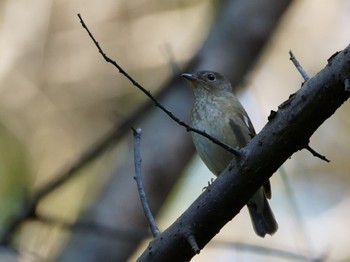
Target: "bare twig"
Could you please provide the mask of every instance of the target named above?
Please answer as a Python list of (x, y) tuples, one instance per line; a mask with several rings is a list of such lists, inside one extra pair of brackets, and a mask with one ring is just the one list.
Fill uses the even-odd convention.
[(160, 232), (157, 226), (154, 218), (149, 207), (149, 205), (146, 193), (144, 187), (142, 179), (141, 158), (140, 151), (140, 147), (141, 135), (142, 131), (140, 128), (134, 129), (133, 127), (134, 141), (134, 156), (135, 170), (135, 174), (136, 174), (134, 178), (136, 181), (140, 198), (144, 211), (145, 214), (149, 222), (151, 231), (154, 237), (159, 236)]
[(346, 78), (345, 80), (344, 78), (344, 82), (345, 90), (346, 92), (350, 92), (350, 78)]
[(192, 251), (196, 254), (199, 254), (200, 252), (200, 248), (199, 248), (194, 235), (193, 234), (189, 234), (186, 238), (186, 239), (188, 243), (191, 247)]
[[(205, 246), (220, 230), (224, 225), (240, 212), (242, 208), (263, 183), (272, 176), (279, 167), (294, 153), (301, 149), (301, 144), (294, 141), (308, 141), (318, 128), (350, 97), (350, 93), (344, 91), (344, 86), (339, 83), (350, 75), (350, 45), (332, 59), (332, 64), (328, 65), (305, 84), (304, 88), (299, 89), (293, 97), (293, 101), (290, 106), (280, 108), (277, 112), (272, 121), (268, 122), (262, 130), (243, 148), (244, 158), (232, 160), (230, 167), (220, 174), (208, 190), (204, 191), (178, 219), (158, 237), (151, 241), (137, 261), (166, 261), (176, 256), (178, 261), (189, 261), (195, 255), (190, 248), (179, 248), (184, 242), (184, 235), (189, 227), (200, 247)], [(285, 117), (290, 115), (294, 117)]]
[(307, 150), (311, 153), (312, 153), (312, 155), (324, 161), (329, 162), (331, 161), (329, 160), (324, 156), (320, 154), (309, 146), (308, 144), (305, 148)]
[[(306, 72), (300, 64), (298, 60), (296, 58), (291, 50), (289, 51), (290, 57), (290, 59), (293, 63), (299, 72), (302, 76), (306, 83), (310, 78)], [(327, 162), (331, 162), (326, 157), (320, 154), (313, 149), (308, 145), (304, 148), (306, 149), (316, 157), (321, 158), (319, 159), (323, 160)], [(346, 91), (346, 86), (345, 89)]]
[(296, 58), (291, 50), (289, 52), (290, 55), (290, 59), (293, 63), (299, 72), (302, 76), (305, 81), (305, 82), (309, 80), (310, 78), (306, 72), (300, 64)]
[(106, 62), (110, 63), (116, 67), (122, 75), (123, 75), (135, 86), (154, 102), (155, 106), (159, 107), (162, 111), (168, 115), (169, 117), (180, 125), (186, 128), (187, 131), (191, 131), (199, 134), (205, 137), (214, 143), (220, 146), (233, 154), (237, 156), (241, 156), (241, 151), (237, 148), (232, 147), (207, 134), (206, 132), (198, 129), (196, 129), (187, 124), (182, 120), (175, 116), (172, 112), (167, 109), (153, 96), (149, 90), (147, 90), (141, 85), (122, 68), (117, 62), (113, 60), (105, 54), (101, 47), (88, 28), (82, 18), (80, 14), (77, 14), (80, 20), (82, 27), (85, 29), (97, 48), (99, 52), (105, 60)]

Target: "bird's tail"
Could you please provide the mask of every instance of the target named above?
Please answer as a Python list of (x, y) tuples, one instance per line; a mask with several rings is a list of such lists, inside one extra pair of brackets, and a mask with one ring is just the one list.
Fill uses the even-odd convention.
[(259, 201), (254, 201), (255, 196), (249, 201), (247, 205), (254, 230), (258, 236), (263, 237), (267, 234), (272, 235), (277, 231), (278, 227), (278, 225), (274, 217), (273, 213), (267, 200), (265, 196), (264, 195), (260, 195), (259, 197)]

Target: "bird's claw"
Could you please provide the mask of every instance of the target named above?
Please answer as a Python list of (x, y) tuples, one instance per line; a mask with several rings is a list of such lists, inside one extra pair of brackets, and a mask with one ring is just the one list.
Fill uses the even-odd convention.
[(212, 183), (213, 183), (215, 179), (213, 178), (211, 178), (209, 182), (208, 180), (208, 185), (204, 187), (203, 186), (202, 192), (210, 187)]

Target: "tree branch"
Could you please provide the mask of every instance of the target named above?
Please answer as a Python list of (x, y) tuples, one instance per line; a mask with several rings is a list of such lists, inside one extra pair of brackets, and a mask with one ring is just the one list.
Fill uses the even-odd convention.
[(345, 85), (344, 80), (350, 77), (350, 45), (334, 56), (327, 66), (314, 77), (310, 79), (280, 108), (265, 126), (242, 150), (243, 156), (238, 159), (233, 159), (229, 166), (214, 182), (209, 189), (202, 193), (188, 209), (165, 231), (151, 242), (137, 261), (176, 261), (188, 261), (196, 254), (186, 242), (185, 237), (192, 234), (197, 241), (199, 248), (203, 248), (220, 230), (223, 226), (235, 216), (257, 190), (293, 153), (306, 147), (311, 136), (323, 122), (333, 114), (349, 97), (350, 93), (345, 91)]
[(139, 128), (135, 129), (133, 127), (134, 143), (134, 151), (135, 173), (135, 177), (134, 177), (136, 181), (141, 202), (145, 214), (150, 225), (150, 228), (152, 233), (154, 237), (159, 236), (160, 232), (157, 226), (154, 218), (150, 209), (147, 196), (145, 192), (144, 186), (142, 180), (141, 157), (140, 150), (140, 146), (142, 129)]
[(99, 52), (105, 60), (106, 62), (110, 63), (118, 69), (121, 74), (125, 76), (128, 80), (148, 97), (153, 101), (155, 105), (159, 108), (173, 120), (180, 125), (186, 128), (187, 131), (191, 131), (199, 134), (207, 138), (214, 143), (218, 145), (235, 155), (240, 157), (240, 153), (239, 149), (230, 146), (209, 135), (205, 131), (194, 128), (189, 125), (182, 120), (177, 117), (169, 110), (164, 106), (152, 95), (150, 91), (145, 88), (140, 84), (130, 75), (115, 61), (105, 54), (105, 53), (85, 23), (80, 14), (77, 14), (82, 25), (82, 26), (87, 32), (92, 41), (93, 41)]
[(304, 148), (307, 150), (314, 156), (324, 161), (329, 163), (330, 161), (326, 156), (322, 155), (316, 151), (312, 148), (310, 147), (312, 146), (308, 145)]
[[(290, 55), (290, 59), (303, 78), (305, 82), (309, 80), (310, 78), (309, 76), (296, 58), (292, 51), (290, 49), (289, 53)], [(304, 148), (307, 150), (316, 157), (317, 157), (322, 160), (327, 162), (331, 162), (326, 157), (320, 154), (312, 148), (310, 147), (312, 146), (308, 145)], [(346, 90), (346, 85), (345, 88)]]
[(309, 76), (296, 58), (291, 50), (289, 52), (290, 56), (290, 60), (292, 61), (294, 65), (297, 69), (305, 81), (305, 82), (309, 80), (310, 78)]
[[(246, 1), (242, 0), (234, 1), (218, 0), (215, 18), (205, 41), (191, 61), (186, 67), (186, 71), (194, 72), (202, 68), (213, 68), (222, 73), (229, 79), (233, 86), (237, 86), (254, 65), (256, 60), (274, 31), (281, 17), (293, 1), (289, 0), (274, 0)], [(143, 137), (143, 175), (146, 188), (150, 190), (149, 197), (153, 213), (157, 214), (179, 174), (183, 168), (189, 161), (194, 152), (194, 148), (189, 135), (156, 108), (149, 106), (150, 110), (144, 110), (141, 115), (141, 120), (131, 124), (135, 126), (156, 126), (160, 132), (144, 132)], [(132, 152), (125, 152), (125, 161), (116, 169), (110, 179), (94, 202), (80, 216), (79, 220), (94, 221), (99, 224), (104, 224), (108, 221), (107, 225), (112, 226), (130, 228), (146, 227), (144, 216), (140, 206), (139, 199), (129, 174), (133, 172), (134, 166)], [(122, 241), (108, 241), (97, 234), (82, 238), (79, 234), (73, 233), (59, 256), (59, 261), (67, 260), (92, 261), (97, 258), (112, 257), (118, 261), (126, 261), (138, 246), (140, 242)], [(192, 103), (192, 92), (179, 76), (167, 81), (164, 86), (159, 88), (162, 90), (157, 98), (173, 112), (182, 119), (187, 119)], [(125, 199), (128, 199), (128, 209), (123, 212), (104, 212), (104, 210), (119, 210), (125, 203)], [(153, 161), (161, 155), (163, 161)], [(259, 21), (259, 30), (256, 30), (256, 21)], [(170, 131), (174, 139), (169, 139)], [(250, 15), (254, 13), (254, 20)], [(156, 172), (158, 176), (151, 176)], [(174, 154), (178, 156), (174, 160)], [(161, 182), (158, 177), (162, 177)]]

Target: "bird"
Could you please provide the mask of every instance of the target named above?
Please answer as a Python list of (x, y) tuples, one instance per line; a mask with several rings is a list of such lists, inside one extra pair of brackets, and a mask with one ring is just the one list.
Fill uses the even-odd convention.
[[(204, 131), (209, 135), (232, 147), (242, 148), (256, 134), (251, 121), (247, 113), (233, 92), (231, 83), (219, 73), (212, 71), (199, 71), (195, 73), (185, 73), (181, 75), (189, 82), (192, 87), (194, 97), (194, 101), (191, 113), (190, 124), (193, 128)], [(254, 231), (258, 236), (263, 237), (267, 234), (272, 235), (277, 231), (278, 225), (267, 199), (271, 199), (271, 186), (268, 179), (250, 199), (247, 204)], [(200, 157), (205, 164), (212, 173), (217, 177), (226, 168), (235, 156), (225, 149), (209, 140), (209, 139), (195, 132), (191, 132), (193, 142)]]

